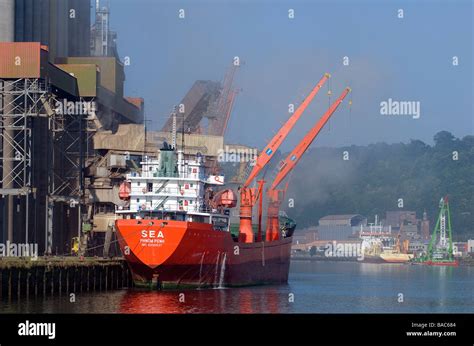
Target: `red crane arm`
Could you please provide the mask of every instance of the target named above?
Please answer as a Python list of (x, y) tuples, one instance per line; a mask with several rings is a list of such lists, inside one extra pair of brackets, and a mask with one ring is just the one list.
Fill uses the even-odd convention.
[(276, 151), (299, 119), (302, 114), (312, 101), (323, 85), (331, 77), (327, 72), (301, 104), (273, 138), (258, 157), (254, 166), (249, 176), (243, 186), (247, 187), (251, 184), (253, 180), (261, 171), (271, 159)]
[(301, 157), (316, 137), (343, 100), (351, 90), (348, 86), (339, 97), (330, 107), (325, 113), (318, 121), (312, 129), (307, 133), (303, 139), (284, 160), (279, 172), (269, 190), (274, 190), (295, 166)]

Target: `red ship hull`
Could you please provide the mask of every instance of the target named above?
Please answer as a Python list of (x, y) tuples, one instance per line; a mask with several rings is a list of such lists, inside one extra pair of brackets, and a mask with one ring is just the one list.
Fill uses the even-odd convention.
[(130, 267), (135, 285), (159, 289), (172, 288), (192, 288), (241, 286), (286, 283), (288, 279), (292, 238), (290, 237), (270, 242), (240, 243), (235, 241), (229, 232), (214, 230), (211, 224), (180, 221), (154, 219), (150, 220), (116, 220), (118, 239), (122, 252)]
[(421, 262), (424, 264), (434, 266), (447, 266), (458, 267), (459, 265), (459, 261), (455, 260), (456, 261), (429, 261)]

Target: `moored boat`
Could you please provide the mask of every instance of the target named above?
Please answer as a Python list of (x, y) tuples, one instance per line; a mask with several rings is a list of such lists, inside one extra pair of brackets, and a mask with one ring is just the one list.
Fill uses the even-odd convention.
[[(172, 145), (164, 144), (157, 159), (144, 159), (141, 163), (140, 171), (127, 175), (127, 180), (120, 190), (120, 198), (128, 200), (128, 205), (115, 212), (124, 218), (116, 220), (115, 225), (121, 250), (130, 267), (135, 285), (155, 288), (204, 287), (219, 287), (286, 283), (288, 279), (292, 238), (296, 223), (280, 214), (280, 206), (289, 183), (282, 189), (277, 187), (294, 167), (351, 89), (347, 87), (281, 164), (271, 185), (265, 192), (263, 179), (258, 180), (258, 187), (253, 187), (256, 179), (270, 160), (306, 108), (330, 76), (326, 73), (253, 163), (253, 169), (239, 189), (240, 195), (239, 231), (232, 234), (230, 224), (230, 210), (237, 206), (237, 198), (232, 189), (223, 188), (225, 176), (216, 174), (217, 161), (206, 162), (206, 156), (185, 151), (183, 132), (181, 149), (176, 151), (176, 130), (172, 134)], [(265, 231), (262, 222), (264, 191), (268, 202)], [(258, 223), (255, 231), (253, 220), (253, 208), (258, 203)], [(176, 124), (175, 112), (172, 123)]]

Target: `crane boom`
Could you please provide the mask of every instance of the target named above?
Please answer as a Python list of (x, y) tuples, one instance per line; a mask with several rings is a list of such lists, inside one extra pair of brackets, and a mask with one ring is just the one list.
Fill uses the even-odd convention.
[(208, 126), (208, 134), (220, 136), (224, 136), (225, 132), (225, 128), (231, 113), (233, 104), (233, 99), (230, 103), (230, 98), (233, 93), (232, 86), (237, 69), (239, 65), (232, 64), (226, 73), (222, 85), (221, 90), (217, 100), (215, 104), (213, 104), (210, 113), (212, 117), (210, 122)]
[(347, 95), (351, 90), (348, 86), (345, 89), (339, 97), (330, 107), (325, 113), (318, 121), (315, 125), (306, 135), (303, 139), (284, 160), (279, 172), (275, 178), (269, 190), (274, 190), (295, 166), (301, 157), (316, 137), (332, 115)]
[(316, 137), (332, 115), (350, 91), (350, 88), (347, 87), (339, 97), (329, 108), (310, 131), (305, 136), (302, 140), (285, 159), (282, 164), (279, 171), (267, 193), (268, 199), (267, 221), (266, 232), (266, 241), (274, 241), (279, 239), (280, 235), (279, 214), (280, 204), (283, 199), (288, 186), (288, 181), (283, 189), (281, 190), (276, 189), (281, 182), (285, 179), (288, 174), (295, 166), (301, 157)]
[(238, 91), (236, 90), (232, 90), (229, 95), (228, 102), (228, 104), (226, 112), (225, 119), (222, 132), (222, 136), (224, 136), (227, 129), (233, 107), (235, 99), (238, 93)]
[(292, 115), (273, 138), (260, 154), (257, 159), (255, 164), (249, 176), (244, 184), (244, 188), (249, 187), (253, 180), (257, 176), (270, 160), (296, 123), (324, 84), (330, 77), (330, 73), (326, 73), (322, 78)]

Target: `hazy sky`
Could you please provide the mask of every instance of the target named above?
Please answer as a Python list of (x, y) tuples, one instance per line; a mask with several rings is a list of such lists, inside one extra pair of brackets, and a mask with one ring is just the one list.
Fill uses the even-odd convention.
[[(471, 1), (353, 1), (205, 1), (111, 0), (111, 27), (118, 32), (118, 47), (121, 58), (129, 56), (132, 64), (126, 67), (126, 94), (145, 97), (146, 116), (153, 121), (152, 128), (160, 128), (174, 105), (179, 103), (196, 79), (221, 80), (234, 55), (246, 63), (239, 69), (235, 84), (243, 90), (238, 96), (226, 136), (228, 142), (262, 147), (288, 117), (288, 104), (301, 101), (326, 71), (331, 73), (332, 101), (348, 84), (353, 88), (351, 112), (346, 100), (317, 139), (315, 145), (333, 146), (371, 143), (379, 141), (398, 142), (416, 138), (432, 144), (432, 136), (439, 130), (447, 130), (460, 137), (473, 133), (473, 6)], [(305, 113), (282, 149), (290, 150), (329, 106), (326, 86)], [(420, 118), (416, 119), (409, 115), (380, 115), (380, 103), (390, 98), (395, 101), (420, 101)], [(178, 10), (185, 9), (186, 19), (178, 19)], [(288, 19), (288, 9), (295, 9), (295, 19)], [(349, 66), (343, 66), (343, 56), (349, 57)], [(403, 9), (404, 19), (398, 18), (398, 9)], [(453, 56), (458, 58), (459, 66), (453, 66)]]

